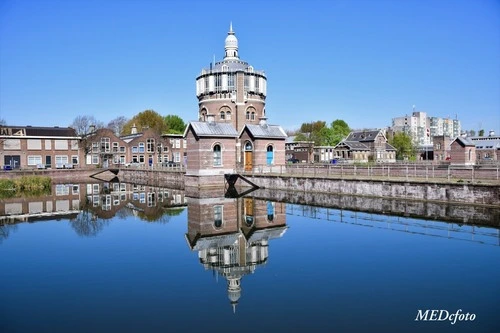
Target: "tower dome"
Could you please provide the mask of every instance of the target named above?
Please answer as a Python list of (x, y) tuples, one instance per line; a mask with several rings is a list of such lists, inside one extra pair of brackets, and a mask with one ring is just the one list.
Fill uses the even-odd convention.
[(238, 41), (236, 37), (232, 27), (232, 23), (230, 23), (230, 28), (228, 34), (228, 35), (225, 40), (225, 55), (224, 60), (229, 59), (239, 59), (238, 52)]

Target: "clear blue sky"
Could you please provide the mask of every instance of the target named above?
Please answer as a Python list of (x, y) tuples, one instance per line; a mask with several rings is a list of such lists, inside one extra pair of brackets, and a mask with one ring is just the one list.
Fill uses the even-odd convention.
[(353, 128), (389, 126), (393, 117), (412, 113), (412, 106), (433, 116), (458, 117), (464, 129), (492, 129), (500, 134), (500, 0), (413, 0), (296, 1), (290, 0), (222, 1), (126, 0), (20, 1), (2, 0), (0, 4), (0, 116), (10, 125), (67, 126), (79, 115), (91, 115), (105, 123), (119, 116), (131, 117), (146, 109), (153, 109), (162, 115), (177, 114), (187, 121), (197, 119), (197, 100), (195, 94), (195, 79), (203, 67), (208, 67), (214, 55), (218, 61), (224, 56), (224, 42), (231, 20), (239, 42), (239, 57), (268, 75), (267, 114), (270, 122), (288, 129), (298, 128), (303, 121), (344, 119)]

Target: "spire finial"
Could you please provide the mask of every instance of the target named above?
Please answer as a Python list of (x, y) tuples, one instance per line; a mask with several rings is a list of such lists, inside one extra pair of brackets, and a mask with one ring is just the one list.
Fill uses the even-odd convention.
[(228, 32), (233, 33), (235, 32), (233, 32), (232, 21), (230, 21), (230, 22), (230, 31)]

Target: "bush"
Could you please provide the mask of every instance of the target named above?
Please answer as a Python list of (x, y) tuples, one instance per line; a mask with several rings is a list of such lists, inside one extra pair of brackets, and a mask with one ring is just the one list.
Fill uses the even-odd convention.
[(35, 194), (50, 193), (51, 189), (51, 178), (44, 176), (24, 176), (11, 180), (10, 179), (4, 180), (0, 180), (0, 196), (5, 198), (14, 196), (30, 194)]

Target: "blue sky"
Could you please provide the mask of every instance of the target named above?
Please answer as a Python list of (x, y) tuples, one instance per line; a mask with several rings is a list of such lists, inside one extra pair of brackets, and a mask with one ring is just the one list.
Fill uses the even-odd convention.
[(105, 123), (119, 116), (131, 117), (146, 109), (153, 109), (162, 115), (175, 114), (188, 121), (197, 119), (197, 100), (195, 94), (195, 79), (203, 67), (208, 67), (214, 56), (219, 60), (223, 57), (225, 39), (231, 20), (239, 42), (239, 56), (257, 69), (265, 71), (268, 78), (267, 114), (270, 122), (292, 130), (307, 121), (344, 119), (353, 128), (380, 128), (390, 125), (392, 118), (411, 113), (413, 105), (433, 116), (459, 118), (464, 129), (492, 129), (500, 134), (500, 0), (408, 0), (299, 1), (289, 0), (221, 1), (188, 0), (184, 1), (126, 0), (20, 1), (2, 0), (0, 4), (0, 115), (9, 125), (68, 126), (79, 115), (91, 115)]

